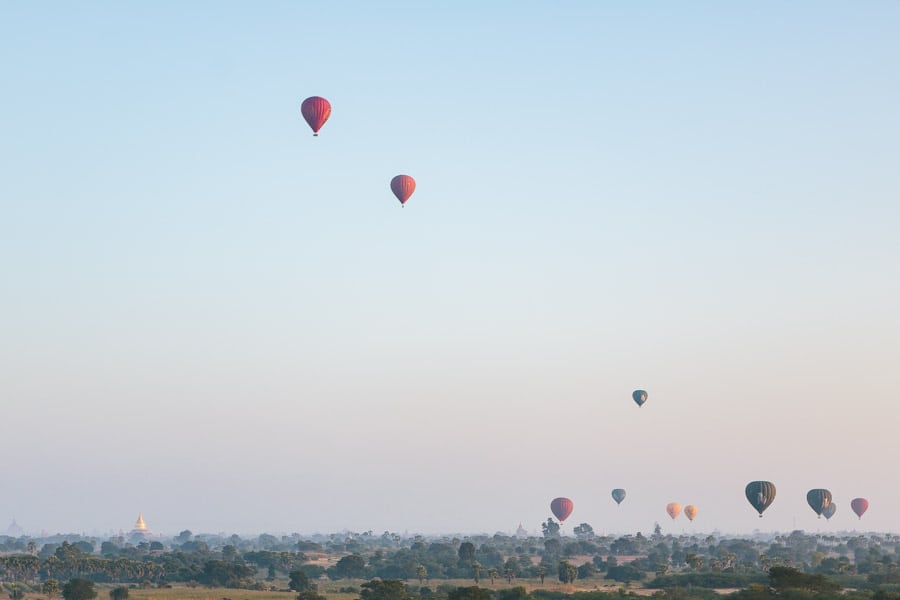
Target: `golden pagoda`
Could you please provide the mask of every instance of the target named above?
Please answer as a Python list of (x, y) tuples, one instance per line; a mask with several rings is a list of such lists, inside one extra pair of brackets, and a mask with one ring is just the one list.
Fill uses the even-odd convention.
[(130, 533), (132, 535), (147, 536), (151, 533), (147, 526), (141, 512), (138, 517), (133, 529)]

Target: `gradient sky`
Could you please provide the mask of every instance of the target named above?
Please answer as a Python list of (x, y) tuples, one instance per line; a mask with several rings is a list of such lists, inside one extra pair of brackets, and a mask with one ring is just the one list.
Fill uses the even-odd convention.
[[(343, 530), (454, 532), (536, 531), (555, 495), (575, 500), (571, 525), (588, 521), (599, 532), (722, 530), (900, 530), (900, 407), (900, 2), (673, 2), (210, 3), (8, 2), (0, 4), (0, 454), (3, 458), (0, 530), (14, 517), (28, 531), (69, 532), (129, 529), (140, 510), (155, 531), (324, 532)], [(316, 139), (298, 114), (300, 101), (313, 94), (330, 98), (334, 112)], [(744, 484), (756, 478), (776, 482), (779, 497), (761, 521), (743, 498)], [(839, 507), (831, 522), (817, 521), (804, 499), (811, 487), (829, 487)], [(419, 188), (402, 211), (387, 185), (398, 172), (414, 175)], [(700, 506), (696, 522), (669, 522), (663, 508), (671, 500)], [(868, 496), (872, 508), (860, 524), (849, 511), (849, 499)], [(629, 397), (635, 387), (650, 391), (640, 410)], [(616, 486), (630, 494), (618, 509), (608, 494)]]

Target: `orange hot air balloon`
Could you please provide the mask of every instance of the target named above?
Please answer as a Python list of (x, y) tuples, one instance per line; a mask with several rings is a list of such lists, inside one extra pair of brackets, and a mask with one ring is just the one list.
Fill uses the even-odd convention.
[(571, 514), (574, 508), (574, 503), (570, 499), (563, 497), (552, 499), (550, 507), (553, 513), (562, 524)]
[(416, 182), (410, 175), (397, 175), (391, 180), (390, 185), (392, 191), (403, 207), (416, 188)]
[(301, 106), (301, 113), (304, 118), (313, 131), (313, 136), (318, 136), (318, 132), (328, 119), (331, 113), (331, 105), (325, 98), (314, 96), (304, 100)]
[(670, 517), (674, 520), (680, 515), (682, 508), (680, 504), (676, 502), (672, 502), (666, 506), (666, 510)]
[(684, 515), (690, 520), (688, 521), (693, 521), (699, 511), (695, 505), (688, 505), (684, 507)]
[(868, 500), (864, 498), (856, 498), (851, 501), (851, 508), (853, 511), (860, 519), (867, 510), (869, 506)]

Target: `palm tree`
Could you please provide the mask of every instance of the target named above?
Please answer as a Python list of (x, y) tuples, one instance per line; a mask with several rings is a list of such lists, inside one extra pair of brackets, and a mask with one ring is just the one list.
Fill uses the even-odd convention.
[(499, 572), (497, 568), (496, 567), (492, 567), (488, 570), (488, 574), (491, 580), (491, 584), (493, 587), (495, 578), (499, 576)]
[(537, 570), (537, 573), (540, 579), (542, 586), (544, 583), (544, 581), (546, 573), (546, 568), (543, 566), (539, 566)]
[(474, 571), (474, 581), (477, 586), (480, 581), (480, 575), (483, 567), (479, 562), (475, 561), (471, 564)]

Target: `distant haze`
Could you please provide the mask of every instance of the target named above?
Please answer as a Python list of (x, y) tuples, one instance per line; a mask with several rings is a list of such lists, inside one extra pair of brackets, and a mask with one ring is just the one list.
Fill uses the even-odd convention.
[[(0, 120), (0, 453), (4, 459), (0, 528), (14, 518), (28, 532), (128, 531), (141, 510), (153, 532), (300, 532), (361, 531), (457, 532), (538, 531), (554, 496), (568, 496), (576, 506), (563, 531), (585, 521), (600, 533), (665, 531), (900, 530), (900, 484), (897, 479), (900, 372), (900, 40), (900, 2), (626, 3), (295, 4), (3, 4), (0, 8), (3, 102)], [(330, 99), (334, 112), (316, 139), (300, 117), (300, 101), (314, 94)], [(761, 520), (743, 497), (744, 485), (758, 478), (776, 483), (778, 498)], [(831, 522), (817, 519), (804, 497), (814, 487), (829, 487), (839, 508)], [(387, 185), (400, 172), (416, 177), (417, 191), (402, 210)], [(665, 515), (671, 501), (700, 507), (694, 524)], [(857, 495), (872, 501), (862, 522), (848, 508)], [(650, 395), (641, 409), (630, 398), (636, 387)], [(628, 490), (621, 507), (609, 495), (616, 486)]]

